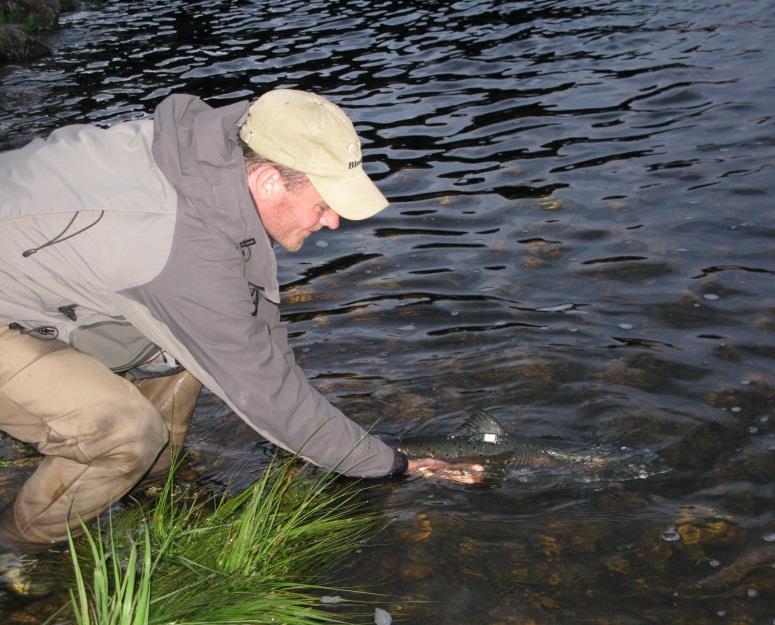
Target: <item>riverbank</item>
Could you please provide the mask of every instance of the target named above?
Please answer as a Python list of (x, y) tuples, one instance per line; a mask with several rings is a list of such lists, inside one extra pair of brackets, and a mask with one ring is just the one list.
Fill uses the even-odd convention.
[(0, 65), (11, 63), (22, 63), (37, 59), (50, 54), (50, 49), (46, 43), (46, 36), (58, 28), (61, 13), (75, 10), (75, 0), (0, 0)]

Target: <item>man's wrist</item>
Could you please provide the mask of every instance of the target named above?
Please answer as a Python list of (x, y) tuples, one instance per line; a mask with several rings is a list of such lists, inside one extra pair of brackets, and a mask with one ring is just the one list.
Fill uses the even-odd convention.
[(385, 476), (389, 478), (400, 477), (406, 474), (409, 466), (409, 462), (407, 456), (398, 450), (394, 450), (395, 456), (393, 466), (390, 472)]

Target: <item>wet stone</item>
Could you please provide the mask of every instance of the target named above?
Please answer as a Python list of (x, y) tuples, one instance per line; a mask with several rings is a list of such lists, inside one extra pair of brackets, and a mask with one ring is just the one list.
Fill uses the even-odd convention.
[(413, 562), (407, 562), (400, 567), (399, 575), (403, 581), (418, 581), (423, 580), (433, 573), (433, 567), (429, 564)]
[(419, 514), (417, 518), (416, 524), (401, 524), (397, 529), (398, 536), (401, 541), (416, 543), (427, 539), (432, 533), (432, 525), (431, 521), (426, 514)]
[(375, 608), (374, 621), (375, 625), (391, 625), (392, 621), (392, 618), (389, 612), (381, 608)]
[(620, 574), (625, 575), (629, 574), (631, 571), (630, 563), (627, 559), (620, 555), (616, 555), (603, 558), (604, 565), (609, 571)]

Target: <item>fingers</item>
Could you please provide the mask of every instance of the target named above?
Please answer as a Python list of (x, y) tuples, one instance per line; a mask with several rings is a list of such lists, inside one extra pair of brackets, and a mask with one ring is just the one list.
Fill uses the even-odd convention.
[(485, 470), (483, 466), (478, 464), (464, 465), (453, 465), (442, 462), (419, 466), (415, 474), (425, 478), (435, 477), (456, 483), (465, 484), (473, 484), (481, 482), (485, 476)]
[(473, 484), (481, 482), (484, 478), (484, 467), (480, 465), (471, 465), (464, 467), (458, 467), (443, 469), (437, 473), (438, 477), (457, 483), (464, 484)]

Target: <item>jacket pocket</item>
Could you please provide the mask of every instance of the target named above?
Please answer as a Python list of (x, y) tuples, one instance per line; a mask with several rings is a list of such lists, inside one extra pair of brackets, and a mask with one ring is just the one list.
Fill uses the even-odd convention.
[(107, 320), (85, 325), (79, 326), (70, 331), (69, 342), (71, 346), (96, 358), (115, 372), (123, 372), (146, 362), (160, 351), (158, 347), (152, 343), (128, 322), (119, 320)]

